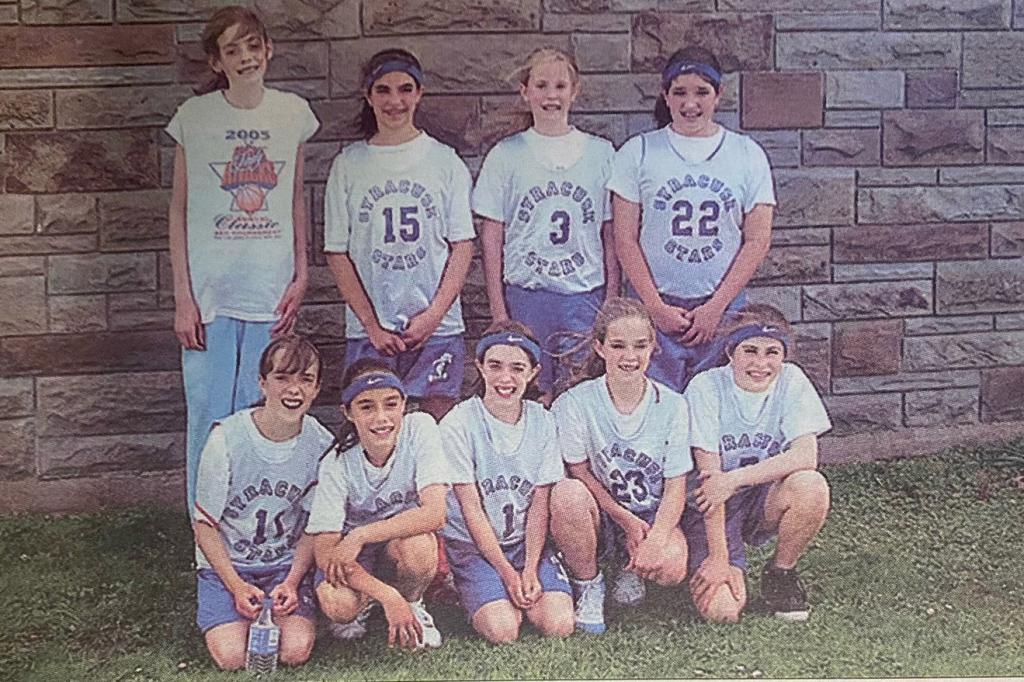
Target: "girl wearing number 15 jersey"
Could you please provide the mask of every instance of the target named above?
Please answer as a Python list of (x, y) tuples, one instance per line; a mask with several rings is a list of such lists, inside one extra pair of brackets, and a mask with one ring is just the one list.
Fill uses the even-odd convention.
[(420, 408), (439, 418), (456, 402), (462, 382), (465, 350), (462, 339), (464, 328), (458, 294), (464, 282), (472, 256), (474, 231), (469, 203), (471, 180), (467, 167), (450, 148), (414, 127), (414, 115), (423, 93), (423, 71), (415, 57), (404, 50), (392, 49), (376, 53), (363, 68), (364, 107), (360, 124), (367, 139), (347, 146), (332, 164), (325, 197), (325, 249), (330, 267), (348, 307), (346, 317), (346, 368), (363, 357), (384, 361), (401, 379), (410, 397), (418, 399)]
[(721, 355), (711, 338), (724, 312), (743, 306), (743, 290), (769, 249), (775, 200), (768, 160), (760, 146), (747, 136), (723, 128), (712, 119), (721, 97), (722, 75), (717, 59), (707, 49), (688, 47), (673, 53), (662, 73), (662, 91), (654, 113), (660, 129), (631, 138), (617, 153), (608, 187), (613, 193), (616, 250), (635, 295), (642, 301), (654, 320), (661, 352), (653, 358), (650, 376), (681, 392), (692, 377)]

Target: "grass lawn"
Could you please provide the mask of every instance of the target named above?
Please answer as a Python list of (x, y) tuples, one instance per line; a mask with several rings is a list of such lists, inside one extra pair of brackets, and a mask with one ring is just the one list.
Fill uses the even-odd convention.
[[(686, 589), (651, 589), (641, 608), (609, 612), (609, 631), (602, 637), (575, 636), (565, 641), (543, 640), (530, 631), (515, 645), (494, 648), (474, 636), (458, 611), (436, 607), (433, 612), (447, 641), (442, 649), (423, 655), (388, 650), (382, 640), (382, 621), (373, 623), (367, 639), (351, 646), (321, 636), (308, 666), (279, 674), (277, 679), (618, 678), (691, 678), (919, 676), (1008, 676), (1024, 672), (1024, 492), (1012, 479), (1024, 471), (1024, 441), (999, 449), (954, 451), (934, 458), (826, 468), (833, 490), (833, 512), (801, 565), (815, 611), (807, 624), (787, 624), (750, 612), (738, 626), (711, 626), (697, 620)], [(215, 671), (193, 624), (195, 583), (190, 567), (192, 540), (182, 514), (156, 509), (61, 518), (28, 516), (0, 519), (0, 588), (6, 602), (0, 624), (0, 678), (59, 682), (83, 680), (239, 680), (246, 676)], [(1005, 454), (1016, 455), (1020, 464), (996, 465), (991, 460)], [(755, 554), (751, 575), (756, 576), (770, 549)], [(751, 581), (752, 598), (759, 592), (755, 579)]]

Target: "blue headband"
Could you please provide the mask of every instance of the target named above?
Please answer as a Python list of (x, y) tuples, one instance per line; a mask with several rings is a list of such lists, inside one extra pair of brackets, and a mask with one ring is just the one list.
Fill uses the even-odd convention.
[(703, 77), (710, 81), (716, 91), (720, 88), (722, 77), (720, 73), (710, 65), (697, 62), (678, 61), (670, 63), (666, 66), (662, 73), (662, 89), (666, 90), (670, 87), (673, 80), (680, 75), (688, 73), (694, 73)]
[(367, 390), (386, 388), (392, 388), (398, 390), (404, 398), (406, 391), (400, 379), (390, 372), (374, 372), (360, 376), (344, 389), (341, 397), (343, 406), (349, 406), (359, 394)]
[(539, 364), (541, 359), (541, 350), (539, 345), (534, 341), (521, 334), (513, 332), (495, 332), (482, 337), (476, 346), (476, 359), (482, 361), (488, 349), (496, 345), (510, 345), (521, 349), (529, 355), (535, 364)]
[(396, 59), (387, 61), (377, 67), (368, 75), (364, 81), (364, 90), (369, 90), (373, 83), (386, 74), (394, 72), (400, 72), (408, 74), (416, 81), (417, 85), (422, 86), (423, 80), (423, 72), (416, 66), (406, 61)]
[(790, 341), (789, 336), (783, 332), (778, 327), (771, 325), (763, 325), (751, 324), (738, 328), (728, 335), (728, 346), (730, 350), (735, 348), (740, 343), (751, 338), (760, 337), (765, 337), (774, 339), (782, 343), (784, 349), (788, 354), (788, 348)]

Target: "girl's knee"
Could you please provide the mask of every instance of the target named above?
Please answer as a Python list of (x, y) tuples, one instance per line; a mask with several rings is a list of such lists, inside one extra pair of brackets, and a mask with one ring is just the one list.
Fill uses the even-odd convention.
[(596, 502), (583, 483), (576, 479), (566, 478), (554, 485), (551, 492), (550, 505), (552, 527), (570, 527), (577, 528), (580, 523), (585, 520), (589, 523), (597, 514), (597, 507)]
[(473, 627), (479, 634), (492, 644), (506, 644), (514, 642), (518, 639), (522, 617), (518, 610), (507, 601), (487, 603), (477, 611), (472, 620)]
[(390, 556), (394, 559), (397, 572), (401, 577), (412, 578), (418, 577), (428, 580), (432, 578), (437, 569), (438, 559), (438, 544), (435, 536), (430, 533), (394, 540), (388, 543), (387, 550)]
[(315, 641), (315, 625), (313, 621), (300, 616), (289, 616), (281, 625), (282, 630), (281, 634), (279, 655), (281, 663), (288, 666), (300, 666), (307, 662), (311, 654)]
[(792, 473), (784, 482), (787, 489), (790, 504), (795, 507), (824, 513), (828, 510), (830, 503), (830, 486), (824, 476), (816, 470), (805, 470)]
[(570, 600), (569, 605), (565, 605), (561, 608), (550, 608), (544, 611), (541, 616), (534, 621), (534, 626), (545, 636), (556, 637), (567, 637), (573, 634), (575, 627), (575, 617)]
[(701, 611), (701, 615), (706, 621), (717, 623), (738, 623), (745, 604), (745, 600), (737, 601), (727, 585), (720, 586), (711, 601), (705, 609)]
[(364, 600), (358, 592), (346, 587), (335, 587), (324, 581), (316, 590), (317, 597), (321, 610), (327, 618), (334, 622), (347, 623), (353, 621), (364, 606)]
[(207, 648), (214, 662), (220, 670), (235, 671), (245, 667), (246, 649), (246, 641), (242, 633), (247, 630), (247, 626), (237, 629), (237, 633), (219, 633), (212, 631), (206, 635)]

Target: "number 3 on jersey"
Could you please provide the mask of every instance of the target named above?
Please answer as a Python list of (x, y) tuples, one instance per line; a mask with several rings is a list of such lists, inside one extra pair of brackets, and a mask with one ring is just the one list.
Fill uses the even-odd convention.
[(570, 217), (569, 213), (563, 210), (559, 210), (552, 213), (551, 218), (551, 225), (556, 226), (556, 230), (549, 233), (550, 242), (554, 245), (560, 245), (565, 243), (569, 240)]
[[(420, 223), (418, 217), (418, 205), (402, 206), (398, 208), (400, 228), (398, 234), (404, 242), (413, 242), (419, 239), (420, 233)], [(383, 210), (385, 222), (385, 230), (384, 243), (392, 243), (396, 242), (394, 209), (386, 206)]]

